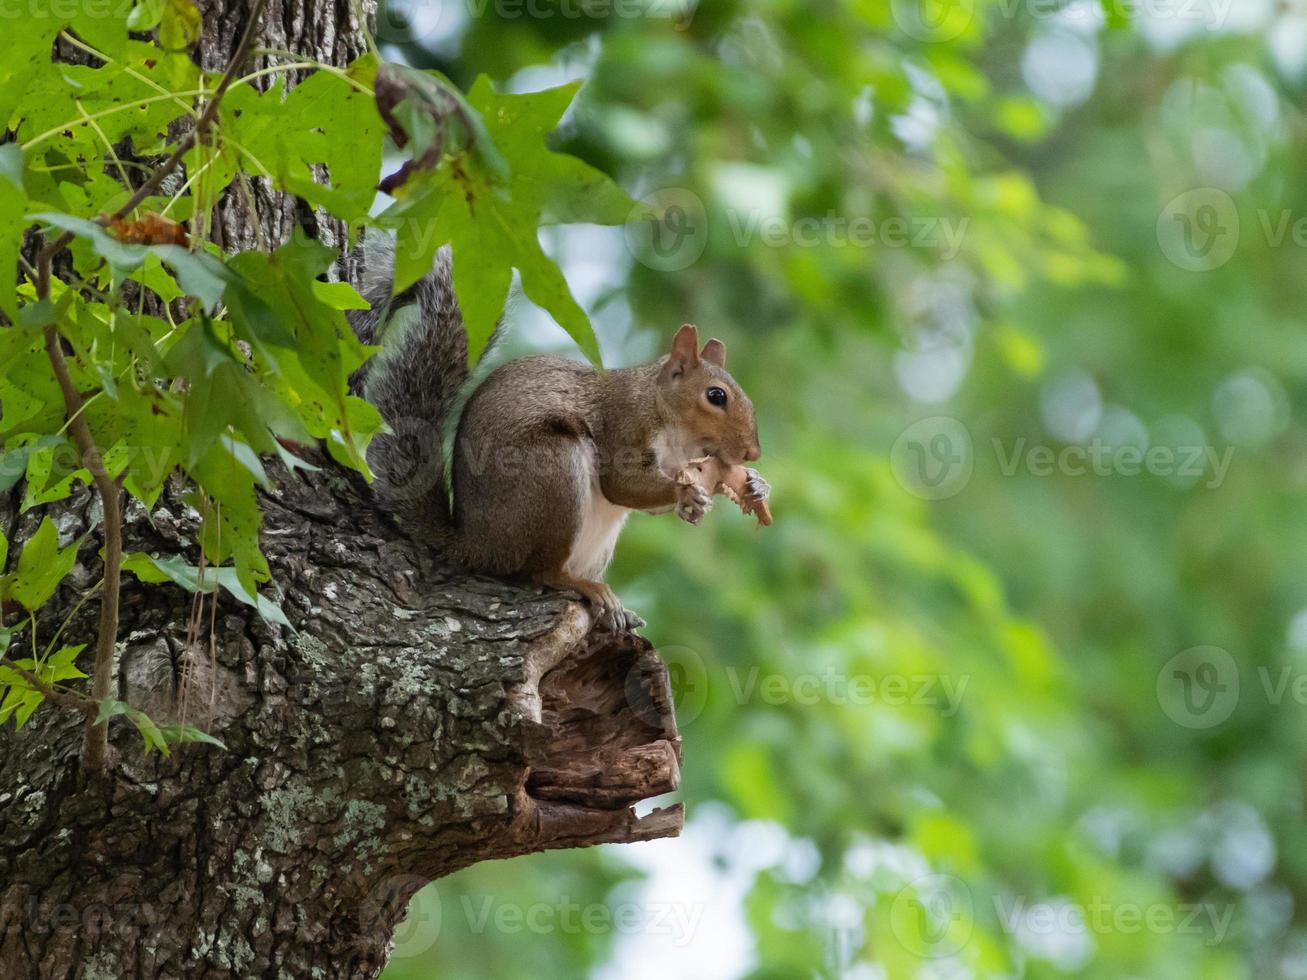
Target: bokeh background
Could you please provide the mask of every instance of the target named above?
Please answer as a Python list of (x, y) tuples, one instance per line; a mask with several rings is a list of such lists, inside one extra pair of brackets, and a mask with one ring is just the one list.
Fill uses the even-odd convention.
[[(622, 540), (611, 579), (668, 659), (678, 688), (688, 826), (681, 840), (483, 864), (435, 884), (416, 899), (386, 978), (911, 977), (1295, 978), (1307, 976), (1307, 841), (1303, 814), (1307, 710), (1307, 428), (1303, 427), (1307, 365), (1307, 157), (1302, 109), (1307, 58), (1307, 4), (1266, 0), (687, 0), (409, 0), (384, 9), (377, 36), (387, 57), (441, 70), (466, 89), (481, 72), (512, 92), (586, 81), (556, 140), (653, 204), (659, 219), (546, 232), (544, 241), (596, 322), (610, 366), (650, 359), (685, 320), (727, 341), (731, 368), (756, 402), (777, 524), (763, 532), (723, 505), (700, 528), (637, 515)], [(569, 347), (565, 334), (522, 300), (507, 353)]]

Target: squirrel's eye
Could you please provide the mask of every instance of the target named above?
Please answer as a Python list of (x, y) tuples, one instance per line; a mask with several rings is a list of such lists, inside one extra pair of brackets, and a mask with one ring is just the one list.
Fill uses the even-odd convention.
[(719, 387), (713, 387), (707, 388), (706, 397), (709, 403), (718, 407), (725, 407), (727, 400), (727, 394), (725, 390)]

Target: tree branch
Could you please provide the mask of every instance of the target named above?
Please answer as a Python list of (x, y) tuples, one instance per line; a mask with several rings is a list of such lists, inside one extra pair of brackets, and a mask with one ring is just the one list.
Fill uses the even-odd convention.
[[(0, 732), (0, 917), (57, 906), (73, 911), (79, 925), (99, 909), (126, 910), (105, 929), (0, 929), (0, 977), (65, 972), (93, 959), (107, 976), (268, 976), (370, 978), (380, 972), (404, 905), (379, 902), (477, 862), (554, 849), (649, 840), (678, 834), (683, 818), (679, 805), (637, 813), (635, 807), (678, 788), (681, 750), (666, 667), (648, 642), (635, 635), (597, 630), (580, 598), (459, 574), (397, 529), (363, 482), (318, 455), (319, 472), (291, 474), (270, 466), (278, 490), (263, 497), (263, 546), (290, 629), (263, 621), (252, 608), (220, 595), (213, 648), (197, 650), (185, 641), (191, 595), (178, 587), (124, 580), (120, 695), (162, 724), (186, 722), (219, 737), (228, 750), (189, 744), (166, 759), (143, 753), (139, 736), (126, 725), (110, 730), (118, 760), (108, 779), (78, 781), (72, 768), (78, 731), (65, 712), (38, 712), (21, 732)], [(132, 510), (124, 532), (130, 549), (193, 560), (199, 516), (170, 487), (150, 516)], [(89, 493), (60, 506), (59, 523), (77, 532), (91, 524)], [(89, 609), (69, 629), (86, 630)]]

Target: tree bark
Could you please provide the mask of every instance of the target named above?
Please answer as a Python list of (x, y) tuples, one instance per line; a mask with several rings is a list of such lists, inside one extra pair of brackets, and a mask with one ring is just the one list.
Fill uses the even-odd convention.
[[(126, 581), (118, 674), (119, 696), (160, 719), (183, 719), (221, 738), (227, 747), (182, 746), (168, 759), (143, 753), (140, 737), (119, 719), (111, 735), (118, 761), (108, 781), (87, 783), (78, 775), (79, 716), (46, 705), (22, 732), (0, 731), (0, 977), (97, 977), (376, 976), (386, 961), (391, 935), (417, 887), (475, 862), (550, 849), (674, 836), (682, 825), (679, 806), (636, 818), (633, 805), (677, 788), (680, 749), (665, 668), (649, 644), (635, 635), (596, 633), (584, 606), (565, 596), (457, 574), (392, 527), (360, 482), (323, 462), (320, 473), (280, 474), (279, 489), (265, 500), (265, 545), (282, 606), (294, 629), (268, 624), (251, 608), (228, 599), (204, 603), (193, 630), (193, 597), (179, 588)], [(188, 552), (200, 516), (168, 497), (148, 519), (138, 505), (129, 512), (129, 548), (162, 556)], [(84, 533), (95, 517), (89, 492), (62, 507), (56, 520), (66, 540)], [(0, 522), (20, 541), (35, 529), (36, 514), (17, 516), (13, 494), (0, 505)], [(88, 585), (98, 577), (96, 547), (88, 543), (72, 581)], [(93, 618), (83, 611), (68, 630), (71, 639), (93, 634)], [(56, 606), (70, 606), (78, 590), (71, 585)]]
[[(162, 721), (186, 721), (220, 738), (227, 746), (183, 745), (169, 758), (144, 754), (139, 735), (119, 718), (112, 723), (113, 771), (104, 781), (79, 775), (80, 716), (47, 704), (22, 731), (0, 729), (0, 977), (371, 977), (380, 972), (409, 898), (421, 885), (478, 861), (564, 847), (647, 840), (680, 832), (680, 806), (635, 816), (634, 805), (677, 788), (679, 746), (666, 670), (649, 643), (634, 635), (595, 632), (587, 608), (571, 597), (458, 574), (396, 530), (359, 480), (320, 458), (319, 472), (277, 473), (278, 489), (265, 497), (264, 546), (289, 627), (267, 624), (253, 609), (226, 596), (199, 601), (178, 587), (124, 581), (116, 695)], [(375, 0), (270, 0), (260, 44), (344, 65), (363, 49), (357, 16), (373, 16)], [(218, 222), (226, 249), (254, 247), (256, 219), (268, 243), (283, 242), (297, 223), (336, 247), (345, 242), (341, 226), (256, 183), (253, 212), (237, 193), (220, 204)], [(171, 489), (150, 516), (134, 503), (127, 512), (127, 549), (198, 561), (193, 545), (200, 517)], [(222, 68), (245, 24), (246, 0), (201, 0), (206, 25), (199, 58), (206, 69)], [(39, 622), (46, 638), (100, 574), (93, 532), (70, 579)], [(52, 510), (64, 545), (97, 526), (99, 504), (86, 489)], [(16, 547), (35, 530), (38, 514), (20, 514), (17, 491), (0, 495), (0, 523)], [(71, 619), (65, 642), (94, 642), (93, 600)]]

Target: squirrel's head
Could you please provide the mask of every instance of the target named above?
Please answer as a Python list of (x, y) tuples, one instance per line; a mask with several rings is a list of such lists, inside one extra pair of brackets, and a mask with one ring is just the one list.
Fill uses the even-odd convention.
[(760, 448), (753, 404), (725, 368), (726, 346), (717, 339), (709, 339), (700, 351), (697, 328), (687, 323), (679, 329), (673, 340), (670, 352), (660, 360), (659, 386), (662, 404), (703, 454), (716, 456), (733, 465), (759, 459)]

